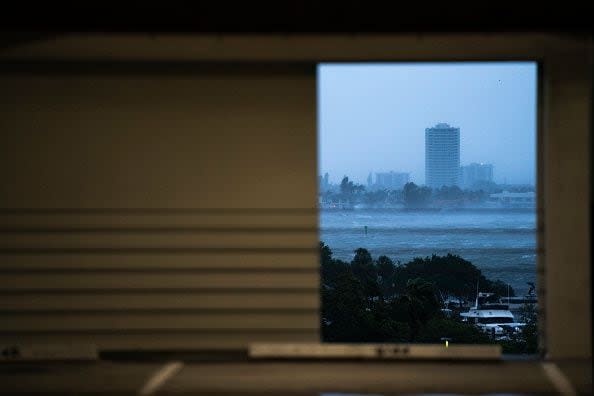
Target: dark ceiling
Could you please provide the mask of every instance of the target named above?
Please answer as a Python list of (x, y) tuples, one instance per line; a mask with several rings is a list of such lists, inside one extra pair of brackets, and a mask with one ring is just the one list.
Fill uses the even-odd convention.
[(76, 2), (51, 2), (38, 4), (24, 1), (11, 6), (4, 5), (0, 17), (3, 30), (49, 32), (153, 32), (157, 33), (176, 32), (219, 33), (304, 33), (457, 32), (550, 31), (580, 33), (591, 33), (593, 14), (587, 3), (557, 2), (542, 2), (537, 6), (520, 2), (476, 1), (471, 5), (450, 1), (443, 1), (435, 5), (429, 2), (391, 2), (389, 8), (371, 1), (342, 1), (338, 6), (331, 2), (302, 0), (280, 1), (265, 3), (254, 1), (231, 2), (227, 1), (135, 1), (115, 3), (80, 0)]

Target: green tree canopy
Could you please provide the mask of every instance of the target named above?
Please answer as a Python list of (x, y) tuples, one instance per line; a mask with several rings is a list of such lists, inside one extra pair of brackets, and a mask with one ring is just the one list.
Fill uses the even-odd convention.
[[(320, 246), (322, 285), (322, 306), (321, 325), (323, 340), (334, 342), (441, 342), (441, 338), (446, 337), (457, 343), (487, 342), (489, 338), (471, 324), (444, 317), (441, 308), (440, 293), (474, 300), (476, 296), (476, 280), (479, 279), (481, 291), (491, 291), (503, 294), (508, 288), (504, 282), (487, 280), (474, 265), (458, 256), (452, 255), (416, 258), (405, 264), (396, 266), (388, 256), (381, 256), (375, 261), (368, 250), (361, 248), (356, 250), (351, 264), (333, 258), (331, 249), (321, 241)], [(530, 306), (526, 306), (522, 317), (526, 322), (521, 335), (503, 343), (505, 351), (512, 352), (535, 351), (537, 338), (536, 313)]]
[(374, 320), (372, 312), (367, 310), (368, 304), (361, 282), (357, 279), (349, 272), (339, 274), (334, 289), (324, 289), (322, 292), (322, 334), (325, 341), (336, 341), (347, 342), (368, 340), (371, 336), (377, 332), (377, 324)]
[(436, 290), (433, 284), (421, 278), (408, 280), (404, 293), (395, 300), (395, 304), (401, 305), (408, 314), (408, 322), (411, 326), (413, 340), (423, 325), (427, 323), (430, 318), (440, 313), (440, 303), (436, 293)]
[(390, 296), (394, 294), (394, 276), (396, 269), (394, 262), (388, 257), (384, 255), (378, 257), (376, 262), (377, 272), (379, 277), (380, 287), (384, 296)]
[(378, 257), (377, 262), (377, 268), (378, 274), (381, 278), (384, 283), (392, 279), (395, 271), (395, 267), (394, 262), (387, 256), (383, 255)]
[[(409, 279), (421, 278), (429, 282), (433, 283), (439, 292), (444, 295), (454, 296), (472, 300), (476, 297), (477, 289), (477, 280), (480, 291), (487, 292), (493, 292), (503, 296), (507, 294), (508, 285), (500, 281), (491, 281), (485, 278), (479, 269), (471, 263), (456, 255), (448, 254), (445, 256), (436, 256), (421, 258), (417, 257), (405, 265), (396, 268), (395, 281), (396, 293), (405, 291), (406, 283)], [(509, 287), (510, 295), (514, 295), (513, 288)]]
[(372, 297), (382, 295), (377, 281), (378, 273), (377, 268), (370, 253), (365, 248), (359, 248), (354, 251), (355, 255), (351, 263), (351, 268), (354, 276), (363, 284), (366, 295)]
[(426, 207), (430, 203), (431, 197), (431, 189), (428, 187), (418, 187), (414, 182), (410, 182), (404, 185), (403, 192), (403, 200), (406, 207), (411, 208), (419, 208)]
[(322, 285), (326, 287), (334, 287), (338, 278), (340, 275), (350, 271), (350, 265), (347, 263), (340, 260), (333, 259), (331, 249), (324, 243), (320, 241), (321, 275)]
[(486, 344), (492, 342), (488, 336), (476, 327), (451, 319), (436, 316), (429, 320), (425, 326), (419, 332), (417, 341), (427, 343), (442, 343), (444, 338), (448, 339), (453, 343), (476, 344)]
[(464, 195), (463, 191), (457, 186), (443, 186), (435, 191), (434, 194), (437, 199), (448, 200), (452, 200), (461, 199)]
[(347, 197), (354, 194), (360, 193), (365, 191), (365, 187), (364, 186), (360, 184), (356, 184), (352, 181), (350, 181), (348, 177), (344, 176), (341, 182), (340, 187), (340, 191), (343, 196)]

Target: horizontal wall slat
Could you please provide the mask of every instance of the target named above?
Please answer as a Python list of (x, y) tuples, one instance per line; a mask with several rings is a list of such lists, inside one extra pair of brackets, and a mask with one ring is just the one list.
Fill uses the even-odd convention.
[(115, 69), (88, 74), (9, 74), (0, 76), (1, 128), (8, 132), (0, 151), (0, 252), (0, 293), (0, 340), (95, 343), (101, 348), (200, 348), (245, 347), (250, 341), (319, 341), (319, 287), (318, 218), (316, 199), (315, 67), (268, 69), (248, 72), (234, 64), (223, 67), (200, 68), (181, 75), (128, 72), (121, 74)]
[(11, 248), (15, 249), (22, 248), (88, 248), (92, 249), (101, 248), (153, 248), (157, 247), (168, 248), (192, 248), (211, 247), (215, 248), (238, 247), (272, 247), (305, 248), (315, 247), (318, 242), (318, 236), (316, 231), (298, 232), (293, 231), (285, 232), (235, 232), (206, 232), (172, 233), (135, 233), (131, 232), (121, 233), (97, 232), (88, 234), (76, 232), (56, 233), (49, 232), (5, 233), (0, 240), (0, 249)]
[(289, 269), (293, 268), (306, 269), (319, 269), (319, 254), (317, 250), (298, 252), (271, 251), (267, 253), (257, 253), (248, 251), (238, 252), (231, 250), (214, 253), (208, 252), (163, 253), (97, 254), (83, 254), (79, 253), (69, 254), (32, 254), (28, 253), (14, 254), (0, 253), (0, 271), (5, 270), (62, 270), (66, 269), (81, 270), (114, 269), (119, 271), (129, 269), (161, 269), (165, 270), (184, 269), (204, 269), (208, 268), (223, 269)]
[(196, 274), (191, 272), (185, 273), (128, 273), (124, 272), (116, 273), (98, 273), (24, 274), (0, 274), (0, 283), (3, 291), (32, 290), (75, 290), (94, 289), (98, 290), (129, 289), (136, 290), (141, 289), (240, 289), (306, 289), (317, 290), (320, 275), (315, 271), (305, 273), (301, 272), (273, 273), (262, 272), (256, 273), (245, 272), (211, 273)]
[(290, 209), (280, 210), (250, 209), (230, 210), (226, 209), (180, 210), (171, 209), (153, 210), (126, 209), (98, 210), (20, 210), (0, 209), (0, 229), (23, 228), (77, 228), (82, 230), (95, 228), (128, 229), (142, 228), (148, 230), (170, 228), (186, 229), (210, 227), (217, 228), (229, 228), (246, 227), (258, 229), (275, 227), (290, 228), (309, 228), (317, 226), (317, 209)]
[(15, 344), (94, 344), (101, 350), (118, 349), (150, 350), (161, 349), (212, 349), (214, 345), (219, 349), (233, 349), (244, 348), (252, 342), (320, 342), (320, 337), (318, 329), (296, 329), (292, 330), (278, 329), (270, 331), (247, 331), (243, 329), (235, 332), (216, 330), (177, 331), (169, 330), (162, 332), (149, 331), (109, 332), (78, 332), (74, 331), (35, 333), (28, 332), (0, 333), (0, 343), (9, 345)]
[(132, 314), (128, 313), (87, 313), (65, 314), (52, 313), (46, 314), (40, 313), (30, 314), (26, 313), (10, 314), (3, 314), (0, 332), (28, 331), (35, 332), (67, 330), (71, 331), (80, 330), (84, 331), (101, 330), (120, 330), (124, 331), (137, 329), (148, 330), (170, 330), (231, 329), (235, 330), (282, 329), (296, 329), (315, 330), (319, 327), (317, 310), (309, 312), (281, 313), (268, 314), (264, 313), (152, 313), (148, 314), (136, 313)]
[(53, 293), (49, 294), (37, 293), (23, 293), (1, 294), (0, 299), (0, 311), (33, 311), (50, 310), (54, 311), (71, 310), (109, 310), (118, 311), (167, 309), (172, 310), (250, 310), (319, 310), (319, 294), (316, 290), (307, 292), (239, 293), (235, 292), (203, 293), (188, 292), (144, 293), (145, 292), (103, 294), (99, 295), (91, 293), (78, 293), (74, 296), (70, 293)]

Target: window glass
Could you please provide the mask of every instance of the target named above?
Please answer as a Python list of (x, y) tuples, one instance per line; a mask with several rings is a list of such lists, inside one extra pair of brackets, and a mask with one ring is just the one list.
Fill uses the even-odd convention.
[(536, 159), (537, 65), (533, 62), (476, 62), (472, 63), (320, 64), (318, 70), (319, 186), (322, 315), (321, 320), (322, 339), (327, 342), (409, 342), (500, 343), (507, 353), (535, 353), (537, 345), (536, 307), (539, 302), (536, 294)]

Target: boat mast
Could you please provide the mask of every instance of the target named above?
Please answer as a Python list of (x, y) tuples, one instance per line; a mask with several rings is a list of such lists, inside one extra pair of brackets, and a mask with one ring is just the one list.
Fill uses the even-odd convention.
[(475, 303), (475, 309), (478, 309), (479, 293), (479, 279), (477, 279), (477, 291)]

